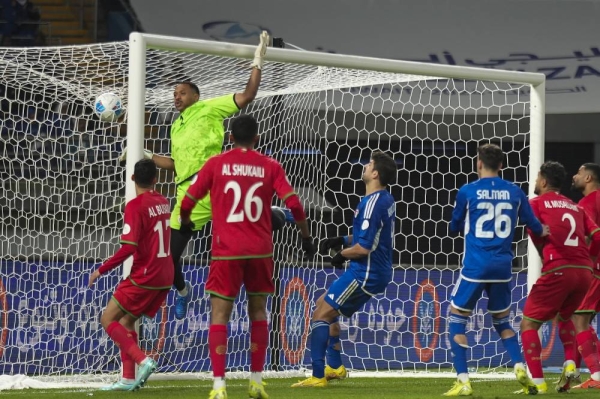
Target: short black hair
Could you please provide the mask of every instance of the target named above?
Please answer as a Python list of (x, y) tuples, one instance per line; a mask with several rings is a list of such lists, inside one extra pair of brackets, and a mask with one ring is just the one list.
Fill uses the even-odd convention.
[(600, 183), (600, 165), (599, 165), (595, 163), (585, 163), (581, 166), (592, 175), (594, 182), (599, 183)]
[(234, 119), (231, 125), (231, 134), (233, 135), (234, 139), (237, 144), (246, 145), (252, 144), (254, 139), (258, 134), (258, 123), (254, 117), (246, 114), (247, 115), (241, 115)]
[(196, 84), (189, 80), (185, 80), (181, 81), (175, 82), (175, 86), (185, 84), (183, 85), (187, 85), (198, 95), (200, 95), (200, 91), (198, 86)]
[(379, 176), (379, 181), (382, 186), (387, 186), (390, 184), (395, 182), (397, 178), (397, 165), (393, 158), (387, 154), (380, 151), (376, 151), (371, 154), (371, 159), (373, 162), (373, 170), (377, 171)]
[(567, 173), (565, 167), (561, 163), (554, 161), (546, 161), (540, 168), (540, 173), (543, 178), (546, 179), (548, 185), (553, 188), (557, 189), (561, 189), (566, 181)]
[(134, 180), (137, 185), (142, 188), (148, 188), (152, 187), (154, 180), (157, 175), (157, 169), (156, 165), (154, 161), (150, 159), (142, 159), (135, 164), (134, 171)]
[(492, 144), (483, 144), (478, 149), (478, 157), (482, 162), (485, 168), (490, 170), (494, 170), (496, 171), (500, 169), (503, 162), (504, 156), (502, 149), (498, 145)]

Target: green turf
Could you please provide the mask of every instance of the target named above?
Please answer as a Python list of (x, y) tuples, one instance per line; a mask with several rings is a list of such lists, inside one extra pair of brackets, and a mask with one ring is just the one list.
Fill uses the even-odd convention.
[[(267, 381), (267, 391), (272, 399), (282, 398), (287, 399), (316, 398), (320, 399), (357, 398), (420, 398), (424, 399), (433, 398), (440, 399), (442, 394), (452, 386), (453, 380), (445, 378), (350, 378), (343, 381), (331, 382), (327, 388), (289, 388), (297, 379), (271, 379)], [(119, 399), (131, 397), (135, 399), (156, 398), (164, 399), (177, 398), (186, 399), (207, 398), (212, 384), (210, 381), (186, 380), (182, 381), (150, 381), (146, 387), (137, 392), (103, 392), (95, 390), (16, 390), (4, 391), (0, 394), (2, 398), (20, 397), (49, 399), (60, 398), (106, 398)], [(471, 380), (474, 391), (472, 398), (516, 398), (512, 392), (520, 388), (515, 381), (497, 381)], [(228, 399), (247, 398), (247, 380), (228, 380)], [(568, 398), (600, 398), (600, 391), (579, 391), (573, 390), (568, 394)], [(549, 392), (542, 397), (563, 397), (567, 394), (559, 394), (553, 391), (553, 384), (549, 384)], [(548, 375), (546, 381), (554, 381), (556, 375)]]

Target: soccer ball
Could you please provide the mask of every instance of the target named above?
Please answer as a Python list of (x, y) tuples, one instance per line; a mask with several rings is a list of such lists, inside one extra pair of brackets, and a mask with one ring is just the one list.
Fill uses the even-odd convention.
[(113, 93), (103, 93), (97, 97), (94, 104), (94, 108), (96, 113), (101, 120), (107, 122), (115, 122), (122, 115), (123, 111), (121, 99), (119, 96)]

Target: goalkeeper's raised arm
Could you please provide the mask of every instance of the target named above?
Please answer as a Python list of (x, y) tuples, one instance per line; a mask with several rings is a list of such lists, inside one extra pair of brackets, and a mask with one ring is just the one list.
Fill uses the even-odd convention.
[[(269, 38), (268, 32), (262, 32), (254, 57), (250, 65), (251, 69), (249, 80), (243, 92), (229, 94), (219, 97), (203, 100), (198, 85), (188, 80), (177, 82), (174, 92), (174, 106), (180, 114), (171, 127), (171, 156), (159, 156), (145, 149), (143, 157), (153, 159), (158, 167), (174, 171), (177, 188), (177, 199), (170, 222), (171, 230), (171, 252), (175, 269), (174, 285), (178, 291), (176, 310), (176, 317), (181, 319), (185, 317), (189, 295), (189, 283), (185, 283), (179, 262), (188, 242), (196, 230), (200, 230), (212, 217), (210, 198), (206, 197), (195, 206), (190, 218), (194, 227), (194, 231), (181, 231), (180, 216), (181, 204), (187, 190), (198, 172), (210, 157), (221, 153), (224, 139), (224, 119), (238, 112), (255, 99), (259, 88), (264, 59)], [(126, 160), (126, 149), (123, 150), (121, 161)]]
[[(215, 120), (221, 120), (219, 129), (215, 130), (223, 130), (222, 125), (222, 121), (227, 117), (239, 110), (243, 109), (255, 99), (261, 82), (261, 73), (269, 37), (266, 31), (263, 31), (260, 37), (260, 42), (255, 52), (255, 56), (251, 64), (251, 74), (244, 91), (233, 95), (233, 103), (236, 109), (229, 107), (233, 104), (221, 104), (222, 110), (215, 112)], [(176, 108), (180, 113), (180, 119), (187, 109), (200, 101), (200, 90), (196, 85), (188, 81), (178, 83), (175, 89), (174, 96), (174, 104)], [(177, 171), (176, 164), (176, 157), (172, 155), (171, 157), (157, 155), (148, 150), (144, 150), (144, 158), (153, 159), (158, 167), (169, 170)], [(222, 146), (223, 135), (216, 139), (221, 141), (218, 146)], [(205, 157), (202, 161), (203, 164), (208, 158), (213, 155), (212, 151), (209, 156)], [(196, 133), (201, 133), (199, 128)], [(199, 169), (195, 168), (194, 173)], [(202, 141), (201, 137), (197, 138)]]
[[(260, 36), (260, 41), (255, 51), (255, 55), (251, 65), (251, 74), (244, 91), (233, 95), (233, 101), (236, 107), (233, 113), (244, 108), (255, 99), (257, 93), (261, 82), (261, 72), (263, 67), (269, 36), (267, 32), (263, 31)], [(179, 111), (180, 115), (171, 128), (171, 130), (180, 119), (185, 119), (184, 115), (186, 110), (200, 102), (203, 103), (207, 102), (199, 100), (201, 94), (198, 86), (189, 80), (177, 82), (174, 93), (174, 106)], [(144, 158), (153, 160), (159, 168), (176, 171), (175, 163), (176, 161), (176, 156), (163, 156), (151, 153), (152, 151), (145, 149), (143, 152)], [(119, 158), (119, 162), (124, 162), (127, 157), (127, 147), (124, 148)], [(218, 116), (224, 119), (232, 114)], [(231, 110), (221, 110), (226, 112)], [(197, 134), (202, 134), (198, 130)]]

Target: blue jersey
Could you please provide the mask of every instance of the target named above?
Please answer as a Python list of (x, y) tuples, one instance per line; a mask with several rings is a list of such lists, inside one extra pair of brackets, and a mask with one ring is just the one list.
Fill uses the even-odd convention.
[(362, 283), (362, 289), (370, 295), (374, 295), (382, 292), (392, 279), (392, 255), (396, 201), (387, 190), (380, 190), (364, 197), (358, 205), (353, 222), (353, 236), (352, 245), (358, 244), (364, 248), (372, 250), (367, 256), (351, 260), (348, 271), (352, 273), (356, 279)]
[(541, 235), (543, 227), (535, 216), (529, 203), (523, 191), (517, 186), (498, 177), (482, 178), (472, 183), (464, 185), (458, 192), (450, 226), (450, 230), (457, 232), (462, 230), (464, 234), (465, 248), (462, 261), (463, 265), (461, 274), (467, 281), (484, 282), (503, 282), (511, 280), (511, 271), (513, 257), (512, 244), (518, 217), (530, 228), (534, 234)]

